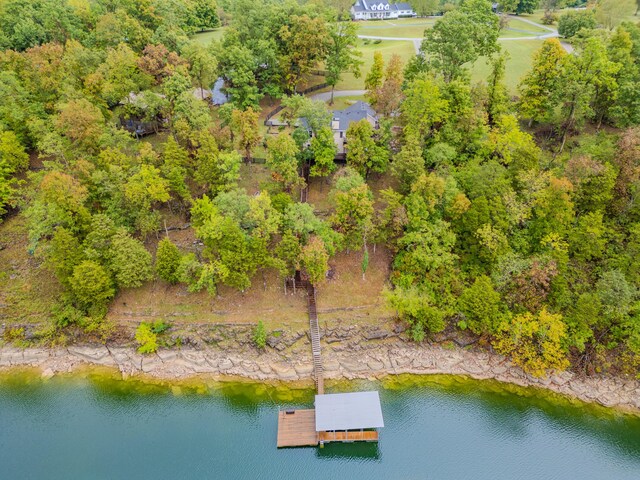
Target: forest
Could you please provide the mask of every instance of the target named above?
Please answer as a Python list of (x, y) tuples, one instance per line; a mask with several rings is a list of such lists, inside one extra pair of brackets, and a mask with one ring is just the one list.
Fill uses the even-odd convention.
[[(640, 26), (608, 11), (610, 0), (597, 1), (586, 10), (556, 12), (562, 40), (549, 37), (534, 54), (532, 69), (522, 73), (516, 96), (509, 93), (504, 81), (507, 58), (498, 40), (502, 22), (487, 0), (467, 0), (440, 6), (443, 14), (425, 33), (420, 52), (405, 64), (395, 55), (386, 61), (377, 53), (370, 71), (361, 71), (356, 22), (344, 21), (344, 2), (271, 0), (139, 0), (0, 0), (0, 218), (22, 217), (27, 227), (29, 255), (54, 275), (61, 289), (43, 339), (50, 341), (66, 329), (81, 329), (110, 336), (106, 312), (118, 290), (136, 288), (154, 279), (215, 295), (221, 285), (245, 291), (263, 270), (276, 270), (283, 280), (300, 272), (321, 289), (337, 252), (358, 256), (365, 278), (372, 249), (385, 247), (392, 253), (390, 278), (383, 294), (415, 342), (427, 341), (436, 333), (449, 329), (477, 336), (480, 346), (493, 349), (534, 375), (570, 368), (588, 373), (607, 371), (637, 375), (640, 359), (640, 99)], [(345, 74), (363, 75), (367, 101), (379, 115), (379, 129), (364, 120), (351, 124), (346, 134), (348, 148), (344, 162), (336, 162), (330, 105), (299, 94), (319, 70), (331, 92)], [(255, 196), (238, 186), (243, 165), (263, 160), (271, 175)], [(201, 248), (196, 252), (183, 251), (165, 234), (176, 219), (191, 226)], [(321, 178), (331, 209), (322, 213), (300, 198), (308, 181)], [(193, 94), (209, 88), (220, 76), (231, 102), (216, 107)], [(139, 138), (121, 126), (131, 118), (169, 134)], [(264, 131), (264, 114), (282, 103), (283, 124), (276, 133)], [(483, 57), (490, 63), (490, 74), (483, 82), (471, 83), (469, 66)], [(222, 38), (204, 46), (194, 40), (194, 33), (227, 25)], [(387, 188), (372, 189), (373, 180), (389, 179)]]

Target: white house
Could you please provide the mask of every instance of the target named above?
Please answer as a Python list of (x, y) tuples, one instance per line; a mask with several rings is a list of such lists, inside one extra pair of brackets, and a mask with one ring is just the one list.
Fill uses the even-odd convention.
[(355, 4), (351, 7), (351, 16), (353, 20), (393, 19), (404, 17), (415, 17), (416, 14), (410, 4), (406, 3), (391, 3), (387, 0), (357, 0)]

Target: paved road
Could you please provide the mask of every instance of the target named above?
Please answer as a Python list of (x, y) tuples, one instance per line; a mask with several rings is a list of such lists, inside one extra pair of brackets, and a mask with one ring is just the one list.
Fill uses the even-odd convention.
[[(504, 37), (497, 39), (500, 41), (511, 41), (534, 40), (541, 40), (560, 37), (557, 30), (551, 27), (539, 24), (530, 20), (516, 16), (509, 16), (523, 22), (548, 31), (550, 33), (544, 33), (523, 37)], [(358, 35), (359, 38), (373, 40), (400, 41), (408, 41), (413, 42), (416, 54), (420, 53), (422, 38), (408, 37), (389, 37), (370, 35)], [(561, 42), (561, 44), (568, 53), (573, 53), (573, 47), (565, 42)]]

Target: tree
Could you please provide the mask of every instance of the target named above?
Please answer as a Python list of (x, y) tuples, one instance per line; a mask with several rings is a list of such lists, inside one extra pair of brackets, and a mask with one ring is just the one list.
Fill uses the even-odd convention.
[(13, 131), (0, 131), (0, 218), (5, 211), (4, 206), (9, 204), (16, 192), (14, 186), (17, 182), (13, 175), (17, 172), (27, 168), (29, 161), (29, 157)]
[(331, 174), (336, 169), (335, 158), (337, 150), (334, 140), (332, 129), (325, 127), (318, 131), (311, 141), (311, 149), (313, 153), (314, 162), (310, 170), (310, 176), (314, 177), (319, 176), (325, 177)]
[(204, 46), (196, 42), (191, 42), (182, 50), (182, 54), (189, 63), (189, 72), (191, 76), (196, 82), (198, 87), (202, 90), (208, 90), (216, 79), (217, 69), (217, 60), (210, 47)]
[(594, 29), (597, 25), (597, 20), (592, 10), (585, 10), (581, 11), (573, 10), (565, 13), (560, 16), (558, 24), (558, 33), (565, 38), (570, 38), (574, 36), (582, 29)]
[(519, 90), (521, 94), (519, 108), (523, 117), (530, 119), (530, 125), (535, 121), (548, 121), (551, 117), (556, 104), (554, 94), (558, 88), (562, 73), (562, 69), (565, 61), (566, 52), (557, 39), (546, 39), (539, 50), (534, 53), (532, 67), (519, 84)]
[(260, 143), (261, 139), (259, 132), (258, 124), (259, 112), (250, 107), (245, 110), (234, 110), (232, 114), (230, 126), (239, 149), (243, 150), (247, 161), (251, 161), (252, 155), (252, 150)]
[(59, 132), (68, 139), (73, 146), (90, 153), (97, 153), (100, 146), (100, 137), (105, 131), (105, 123), (104, 118), (100, 110), (86, 99), (78, 99), (59, 106), (59, 113), (55, 121), (55, 125)]
[(140, 241), (135, 239), (124, 229), (120, 229), (113, 237), (111, 247), (111, 269), (114, 273), (115, 279), (118, 287), (126, 288), (131, 287), (139, 287), (146, 281), (152, 278), (151, 260), (151, 255)]
[(382, 173), (387, 170), (389, 153), (386, 147), (377, 144), (374, 138), (374, 129), (370, 122), (366, 119), (362, 119), (356, 122), (352, 122), (347, 129), (346, 133), (347, 145), (346, 153), (347, 165), (351, 167), (366, 178), (368, 177), (371, 172)]
[(171, 51), (165, 46), (161, 44), (157, 45), (150, 44), (145, 46), (141, 56), (137, 60), (137, 64), (140, 70), (153, 78), (156, 85), (160, 85), (166, 78), (170, 77), (178, 66), (188, 63), (175, 52)]
[(177, 283), (179, 279), (178, 274), (178, 269), (180, 264), (181, 256), (178, 248), (167, 236), (158, 243), (156, 254), (155, 268), (157, 273), (160, 278), (172, 284)]
[(595, 10), (595, 15), (597, 22), (609, 29), (613, 29), (626, 17), (630, 16), (634, 11), (634, 7), (637, 7), (637, 2), (633, 0), (599, 0)]
[(410, 334), (414, 341), (422, 341), (427, 333), (437, 333), (445, 329), (444, 312), (434, 305), (433, 299), (429, 292), (423, 290), (417, 287), (403, 288), (405, 287), (397, 287), (392, 291), (387, 293), (387, 300), (390, 306), (396, 310), (399, 318), (411, 325)]
[(206, 186), (213, 196), (222, 192), (227, 191), (234, 187), (238, 181), (241, 163), (241, 158), (238, 152), (234, 151), (230, 152), (221, 152), (214, 138), (210, 133), (206, 132), (200, 135), (198, 139), (199, 145), (195, 157), (196, 170), (194, 174), (194, 179), (198, 182)]
[(347, 247), (355, 249), (366, 248), (367, 238), (373, 227), (373, 196), (368, 186), (356, 171), (346, 168), (338, 177), (331, 195), (336, 208), (332, 218), (332, 222), (336, 229), (344, 235)]
[(161, 170), (163, 177), (167, 179), (170, 190), (176, 194), (179, 198), (188, 203), (191, 199), (191, 194), (186, 183), (187, 172), (186, 168), (189, 162), (189, 157), (187, 151), (180, 146), (176, 141), (173, 136), (169, 136), (164, 145), (164, 149), (162, 153), (163, 163)]
[(527, 372), (538, 377), (544, 376), (547, 370), (564, 370), (569, 364), (563, 344), (567, 336), (566, 327), (560, 314), (551, 314), (544, 308), (537, 314), (525, 313), (515, 316), (509, 321), (505, 321), (501, 324), (499, 333), (494, 343), (495, 350), (504, 355), (511, 356), (513, 362)]
[(283, 188), (288, 191), (294, 186), (300, 185), (304, 185), (304, 179), (299, 176), (297, 155), (299, 151), (295, 141), (287, 133), (282, 133), (277, 136), (268, 139), (267, 144), (267, 154), (266, 163), (268, 167), (272, 172), (272, 175), (275, 181), (282, 183)]
[(433, 126), (447, 118), (449, 102), (443, 96), (439, 87), (433, 78), (424, 76), (417, 78), (410, 83), (405, 92), (406, 98), (401, 106), (402, 120), (405, 126), (405, 135), (412, 134), (417, 136), (417, 138), (422, 139), (430, 133)]
[(158, 348), (157, 339), (157, 334), (153, 330), (151, 325), (146, 322), (141, 322), (137, 328), (135, 334), (135, 339), (139, 346), (138, 348), (138, 352), (144, 354), (148, 354), (156, 352)]
[(400, 188), (403, 193), (409, 193), (411, 186), (425, 171), (425, 164), (420, 140), (415, 133), (408, 133), (405, 138), (405, 142), (400, 151), (393, 159), (391, 166), (391, 171), (400, 180)]
[(221, 24), (218, 15), (217, 4), (215, 0), (191, 0), (191, 14), (190, 18), (194, 28), (200, 31), (217, 27)]
[(377, 91), (382, 85), (384, 73), (384, 62), (382, 54), (379, 50), (374, 51), (373, 63), (370, 71), (365, 78), (365, 83), (366, 96), (368, 100), (373, 106), (377, 101)]
[(489, 125), (494, 125), (499, 117), (508, 112), (510, 106), (508, 92), (504, 80), (506, 63), (509, 57), (508, 51), (491, 59), (492, 70), (489, 77), (488, 88), (488, 94), (487, 109)]
[(348, 72), (353, 74), (355, 78), (360, 78), (360, 66), (364, 63), (360, 60), (361, 54), (356, 48), (358, 24), (351, 22), (335, 22), (329, 28), (329, 40), (328, 50), (325, 62), (326, 69), (328, 73), (326, 77), (326, 83), (331, 86), (331, 95), (330, 104), (333, 105), (333, 95), (335, 86), (340, 80), (343, 73)]
[(100, 317), (106, 313), (107, 304), (112, 299), (115, 294), (113, 283), (106, 269), (94, 261), (86, 260), (76, 266), (73, 270), (73, 274), (70, 279), (71, 290), (77, 306), (88, 313), (92, 316)]
[(393, 54), (387, 66), (385, 73), (385, 78), (383, 83), (376, 91), (373, 99), (376, 101), (371, 105), (376, 111), (385, 116), (390, 117), (398, 111), (401, 102), (403, 98), (402, 91), (403, 76), (402, 71), (402, 61), (399, 55)]
[(467, 0), (460, 7), (448, 12), (436, 22), (433, 28), (425, 30), (425, 37), (420, 49), (425, 53), (428, 67), (434, 71), (442, 74), (446, 82), (464, 76), (466, 71), (463, 65), (474, 62), (481, 56), (488, 56), (499, 50), (497, 41), (499, 34), (499, 19), (492, 11), (490, 0)]
[(281, 48), (279, 58), (285, 81), (287, 92), (295, 92), (298, 84), (303, 77), (308, 74), (321, 61), (325, 60), (330, 43), (330, 39), (325, 22), (322, 18), (312, 18), (305, 14), (291, 16), (286, 24), (281, 27), (277, 33)]
[(45, 265), (52, 270), (61, 284), (68, 288), (68, 286), (75, 267), (84, 260), (84, 254), (81, 248), (80, 243), (76, 237), (64, 227), (58, 227), (46, 247), (45, 256)]
[(486, 276), (482, 275), (477, 277), (472, 285), (464, 290), (458, 300), (458, 304), (461, 311), (465, 316), (465, 322), (469, 329), (477, 334), (492, 334), (496, 332), (501, 323), (504, 316), (501, 308), (502, 304), (500, 295), (494, 288), (491, 279)]
[(329, 255), (322, 239), (316, 236), (312, 236), (307, 244), (302, 248), (300, 256), (300, 263), (307, 274), (312, 285), (316, 286), (320, 284), (325, 280), (328, 269), (328, 263)]

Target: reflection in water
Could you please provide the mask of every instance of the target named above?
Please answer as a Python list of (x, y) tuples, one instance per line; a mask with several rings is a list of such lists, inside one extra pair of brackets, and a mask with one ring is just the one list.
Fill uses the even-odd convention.
[(380, 459), (380, 451), (378, 443), (348, 443), (344, 444), (340, 443), (327, 443), (324, 447), (315, 449), (316, 451), (316, 457), (322, 459), (332, 459), (339, 458), (355, 460), (356, 459), (363, 461), (374, 461)]
[(416, 377), (408, 376), (390, 377), (381, 383), (363, 382), (329, 384), (330, 392), (380, 389), (386, 428), (381, 430), (381, 443), (326, 444), (324, 448), (276, 449), (277, 408), (312, 406), (313, 390), (292, 389), (285, 386), (233, 382), (219, 383), (196, 381), (175, 385), (121, 380), (108, 375), (90, 375), (84, 378), (42, 380), (36, 375), (13, 375), (0, 380), (0, 461), (3, 478), (36, 478), (59, 479), (110, 478), (162, 479), (193, 478), (251, 479), (347, 477), (351, 480), (362, 478), (479, 479), (516, 478), (524, 479), (561, 478), (636, 480), (640, 477), (640, 418), (567, 400), (547, 392), (444, 376)]

